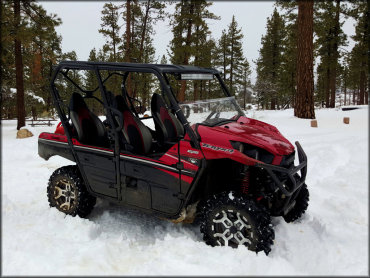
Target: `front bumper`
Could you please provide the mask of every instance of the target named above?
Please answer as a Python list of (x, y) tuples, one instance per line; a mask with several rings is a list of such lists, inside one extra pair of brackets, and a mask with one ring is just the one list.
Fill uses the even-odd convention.
[[(307, 157), (301, 146), (298, 141), (295, 143), (297, 147), (299, 161), (299, 165), (295, 166), (293, 164), (290, 168), (286, 168), (269, 164), (258, 163), (256, 166), (262, 169), (265, 169), (271, 177), (275, 183), (278, 189), (280, 189), (283, 194), (288, 197), (292, 196), (305, 182), (307, 171)], [(300, 176), (297, 174), (300, 170)]]

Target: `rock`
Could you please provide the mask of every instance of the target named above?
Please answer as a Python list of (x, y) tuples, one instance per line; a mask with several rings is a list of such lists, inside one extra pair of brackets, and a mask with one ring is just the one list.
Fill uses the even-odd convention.
[(34, 135), (27, 129), (21, 129), (19, 130), (18, 130), (16, 138), (19, 139), (31, 137)]
[(348, 117), (344, 117), (343, 120), (344, 125), (345, 124), (349, 124), (350, 120), (350, 118)]
[(311, 127), (318, 127), (317, 120), (311, 120)]

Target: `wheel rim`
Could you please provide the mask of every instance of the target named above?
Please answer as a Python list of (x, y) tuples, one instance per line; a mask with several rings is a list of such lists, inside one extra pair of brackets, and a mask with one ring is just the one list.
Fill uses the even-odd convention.
[(215, 215), (212, 225), (212, 229), (214, 232), (214, 236), (219, 246), (230, 246), (235, 248), (239, 245), (243, 245), (250, 246), (253, 235), (252, 226), (248, 222), (248, 220), (237, 211), (229, 209), (227, 210), (223, 210)]
[(57, 205), (62, 211), (67, 212), (73, 210), (76, 204), (76, 201), (77, 191), (73, 183), (72, 183), (66, 179), (62, 179), (55, 185), (54, 190), (54, 198)]

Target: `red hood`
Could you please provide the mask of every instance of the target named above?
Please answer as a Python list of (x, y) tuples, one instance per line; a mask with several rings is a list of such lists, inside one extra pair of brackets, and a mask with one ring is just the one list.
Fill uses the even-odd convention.
[(294, 146), (273, 126), (269, 124), (253, 119), (245, 117), (240, 117), (237, 122), (233, 122), (222, 125), (221, 126), (211, 127), (199, 125), (198, 130), (202, 142), (224, 147), (231, 148), (230, 140), (235, 141), (242, 142), (262, 148), (275, 155), (285, 155), (289, 154), (294, 150)]

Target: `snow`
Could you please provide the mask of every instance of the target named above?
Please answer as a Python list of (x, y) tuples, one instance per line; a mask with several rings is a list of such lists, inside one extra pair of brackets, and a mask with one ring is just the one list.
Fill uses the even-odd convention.
[(45, 104), (45, 102), (43, 98), (34, 94), (35, 93), (31, 91), (27, 91), (26, 94), (30, 96), (34, 99), (40, 103)]
[[(204, 244), (198, 226), (186, 224), (176, 224), (135, 211), (111, 205), (107, 202), (99, 200), (92, 214), (86, 219), (67, 216), (48, 206), (46, 191), (48, 179), (54, 170), (71, 162), (59, 157), (52, 157), (46, 162), (37, 155), (37, 137), (43, 131), (54, 131), (55, 127), (26, 127), (35, 135), (31, 138), (16, 139), (16, 121), (2, 121), (2, 259), (3, 275), (218, 275), (368, 275), (368, 169), (368, 107), (344, 112), (338, 109), (326, 109), (316, 110), (318, 128), (310, 128), (310, 120), (294, 118), (292, 110), (278, 111), (260, 111), (248, 110), (247, 115), (274, 125), (291, 142), (299, 141), (308, 156), (308, 169), (307, 182), (310, 193), (310, 204), (307, 212), (299, 223), (286, 224), (281, 217), (273, 218), (276, 239), (268, 257), (263, 252), (256, 254), (244, 248), (211, 247)], [(350, 125), (343, 124), (343, 117), (350, 117)]]
[(234, 200), (235, 196), (234, 198), (233, 192), (229, 192), (228, 196), (230, 200)]

